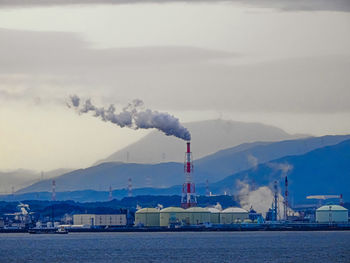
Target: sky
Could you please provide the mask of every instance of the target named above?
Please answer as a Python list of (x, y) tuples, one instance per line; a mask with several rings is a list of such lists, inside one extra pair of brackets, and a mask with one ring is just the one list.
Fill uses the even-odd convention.
[(249, 1), (129, 1), (29, 0), (0, 0), (0, 170), (8, 170), (21, 168), (39, 170), (86, 167), (146, 135), (149, 131), (120, 128), (87, 115), (80, 116), (66, 106), (67, 99), (73, 94), (92, 99), (97, 105), (106, 106), (112, 102), (119, 110), (134, 99), (142, 99), (147, 107), (174, 115), (184, 122), (221, 118), (249, 122), (260, 122), (280, 127), (288, 132), (317, 135), (350, 133), (350, 2), (345, 0)]

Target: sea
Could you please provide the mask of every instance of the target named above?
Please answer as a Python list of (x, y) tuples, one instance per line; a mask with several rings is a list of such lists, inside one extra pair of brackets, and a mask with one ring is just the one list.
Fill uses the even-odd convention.
[(68, 235), (44, 234), (33, 235), (24, 233), (10, 234), (0, 234), (0, 263), (23, 262), (23, 263), (32, 262), (117, 262), (226, 262), (248, 263), (261, 262), (289, 262), (293, 263), (300, 262), (315, 262), (319, 263), (350, 262), (350, 231), (290, 232), (275, 232), (260, 231), (256, 232), (167, 232), (157, 233), (153, 232), (141, 233), (69, 233)]

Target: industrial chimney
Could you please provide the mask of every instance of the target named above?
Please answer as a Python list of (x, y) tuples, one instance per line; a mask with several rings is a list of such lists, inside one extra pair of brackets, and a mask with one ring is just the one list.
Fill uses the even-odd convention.
[(197, 205), (197, 200), (195, 192), (195, 185), (192, 179), (193, 168), (192, 155), (190, 148), (190, 142), (187, 142), (187, 151), (185, 155), (184, 172), (185, 170), (185, 183), (183, 184), (181, 202), (181, 207), (183, 208), (187, 208), (192, 207)]

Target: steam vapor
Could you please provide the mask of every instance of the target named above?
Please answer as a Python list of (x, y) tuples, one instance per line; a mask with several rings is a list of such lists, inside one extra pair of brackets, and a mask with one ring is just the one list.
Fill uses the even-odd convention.
[(191, 140), (190, 132), (179, 122), (179, 119), (167, 113), (164, 113), (148, 109), (144, 109), (144, 105), (143, 101), (138, 99), (134, 100), (125, 107), (123, 108), (121, 112), (117, 113), (114, 105), (112, 104), (107, 108), (99, 108), (94, 105), (93, 104), (90, 99), (83, 101), (76, 95), (72, 95), (67, 105), (71, 108), (75, 108), (79, 114), (83, 114), (93, 112), (95, 117), (99, 117), (102, 121), (114, 123), (120, 127), (126, 127), (137, 130), (138, 129), (149, 129), (154, 128), (162, 131), (165, 135), (177, 137), (187, 141)]

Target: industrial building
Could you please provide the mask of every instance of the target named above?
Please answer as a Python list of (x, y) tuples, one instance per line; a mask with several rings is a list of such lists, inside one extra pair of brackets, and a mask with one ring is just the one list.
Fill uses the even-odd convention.
[(228, 208), (222, 211), (215, 208), (210, 208), (192, 207), (185, 209), (178, 207), (168, 207), (161, 210), (154, 208), (145, 208), (138, 210), (135, 214), (135, 226), (143, 226), (150, 227), (154, 226), (167, 227), (173, 225), (201, 225), (206, 223), (217, 224), (232, 224), (242, 222), (247, 219), (249, 219), (249, 212), (241, 208), (235, 207)]
[(73, 224), (76, 225), (87, 225), (100, 227), (119, 226), (126, 226), (127, 222), (127, 219), (125, 214), (106, 214), (102, 215), (96, 214), (77, 214), (73, 216)]
[(319, 223), (348, 223), (349, 218), (348, 213), (348, 209), (345, 208), (339, 205), (326, 205), (321, 207), (316, 210), (316, 222)]

